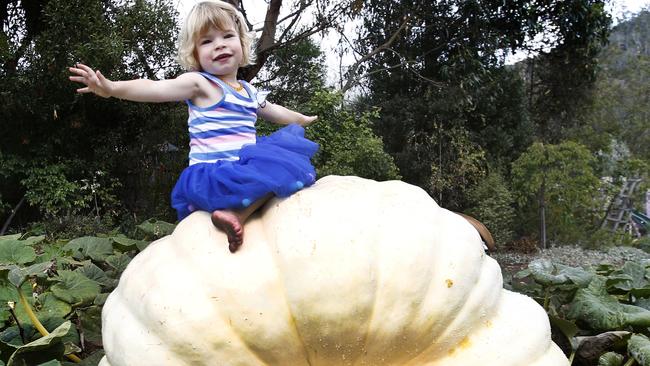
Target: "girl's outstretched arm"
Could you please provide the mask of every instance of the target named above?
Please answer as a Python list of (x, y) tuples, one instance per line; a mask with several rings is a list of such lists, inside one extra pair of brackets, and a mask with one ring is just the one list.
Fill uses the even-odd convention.
[(264, 119), (277, 124), (285, 124), (296, 123), (302, 126), (306, 126), (316, 120), (318, 116), (307, 116), (279, 105), (268, 102), (267, 101), (265, 106), (258, 109), (258, 114)]
[(181, 101), (195, 98), (201, 91), (200, 85), (202, 77), (194, 73), (189, 73), (183, 74), (174, 79), (158, 80), (139, 79), (124, 81), (112, 81), (104, 77), (100, 71), (96, 71), (85, 65), (77, 63), (76, 67), (70, 67), (69, 70), (74, 75), (69, 77), (70, 80), (84, 84), (86, 86), (76, 90), (79, 93), (93, 93), (105, 98), (114, 97), (127, 100), (139, 102), (160, 102)]

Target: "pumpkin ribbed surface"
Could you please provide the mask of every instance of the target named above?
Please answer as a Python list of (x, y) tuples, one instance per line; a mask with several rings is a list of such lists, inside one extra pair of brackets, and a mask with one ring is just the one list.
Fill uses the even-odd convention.
[(499, 265), (483, 252), (479, 235), (465, 219), (438, 206), (423, 190), (399, 181), (379, 182), (353, 177), (329, 176), (286, 199), (273, 199), (245, 224), (245, 242), (236, 254), (229, 253), (226, 236), (212, 226), (208, 212), (196, 212), (181, 222), (172, 235), (156, 241), (135, 257), (123, 274), (115, 291), (109, 297), (103, 309), (103, 340), (106, 353), (101, 366), (146, 365), (275, 365), (279, 366), (356, 365), (568, 365), (567, 359), (551, 340), (547, 314), (530, 298), (503, 290)]

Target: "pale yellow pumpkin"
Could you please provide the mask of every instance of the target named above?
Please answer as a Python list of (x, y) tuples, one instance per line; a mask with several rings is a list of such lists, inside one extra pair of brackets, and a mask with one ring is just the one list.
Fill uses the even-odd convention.
[(279, 366), (320, 365), (497, 365), (501, 366), (568, 365), (568, 361), (551, 339), (548, 319), (543, 309), (530, 298), (504, 290), (499, 265), (484, 253), (478, 233), (465, 219), (438, 206), (421, 188), (395, 181), (381, 183), (354, 177), (329, 176), (286, 199), (274, 199), (245, 224), (245, 242), (237, 253), (230, 254), (225, 235), (212, 226), (208, 212), (196, 212), (180, 223), (172, 235), (153, 243), (130, 263), (103, 309), (103, 340), (106, 353), (101, 366), (194, 365), (275, 365)]

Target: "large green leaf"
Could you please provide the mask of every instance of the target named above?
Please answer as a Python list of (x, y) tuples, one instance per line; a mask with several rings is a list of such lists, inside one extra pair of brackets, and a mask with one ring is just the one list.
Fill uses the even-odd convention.
[(100, 292), (100, 285), (96, 282), (79, 273), (62, 269), (57, 276), (52, 279), (57, 282), (57, 283), (50, 288), (53, 294), (60, 299), (71, 304), (82, 303), (91, 303)]
[(24, 283), (27, 278), (32, 277), (40, 277), (42, 278), (47, 277), (46, 271), (53, 266), (54, 262), (44, 262), (42, 263), (37, 263), (27, 267), (11, 266), (7, 277), (10, 283), (17, 287), (19, 287)]
[(580, 287), (586, 287), (590, 282), (594, 275), (594, 274), (583, 269), (553, 263), (547, 259), (539, 259), (531, 262), (528, 267), (535, 281), (546, 286), (551, 285), (559, 285), (574, 284)]
[(0, 236), (0, 244), (1, 244), (6, 241), (17, 240), (18, 240), (21, 238), (22, 234), (11, 234), (13, 235), (8, 235)]
[(623, 355), (613, 352), (607, 352), (600, 356), (598, 360), (598, 366), (619, 366), (623, 365), (624, 357)]
[(107, 257), (106, 261), (110, 266), (114, 268), (117, 273), (122, 273), (126, 268), (132, 258), (127, 255), (123, 253), (118, 253), (118, 254)]
[(81, 309), (77, 310), (78, 317), (81, 323), (81, 328), (83, 331), (83, 335), (85, 340), (99, 346), (103, 345), (102, 344), (101, 325), (101, 313), (102, 309), (98, 306), (92, 306), (85, 309)]
[(89, 258), (96, 261), (105, 261), (106, 257), (113, 254), (112, 240), (108, 238), (103, 238), (88, 236), (74, 239), (69, 242), (62, 248), (65, 250), (72, 251), (74, 257), (78, 259)]
[(70, 304), (66, 302), (61, 300), (55, 296), (51, 292), (47, 292), (39, 295), (38, 300), (41, 305), (41, 308), (37, 315), (40, 317), (54, 317), (63, 318), (69, 314), (72, 310)]
[(59, 366), (63, 365), (57, 360), (53, 360), (43, 363), (41, 363), (35, 366)]
[(634, 289), (641, 289), (648, 288), (650, 284), (646, 278), (646, 270), (645, 266), (637, 262), (629, 261), (624, 264), (622, 268), (616, 271), (610, 275), (607, 281), (607, 285), (624, 292), (628, 292)]
[(150, 238), (155, 239), (171, 234), (175, 228), (175, 225), (170, 223), (153, 219), (150, 219), (137, 226), (138, 229), (145, 233), (146, 236)]
[(28, 238), (21, 240), (21, 234), (16, 234), (14, 235), (0, 236), (0, 246), (5, 245), (6, 243), (18, 241), (26, 245), (32, 246), (33, 245), (42, 242), (45, 238), (46, 237), (42, 235), (40, 236), (32, 236)]
[(108, 277), (106, 273), (99, 267), (92, 263), (87, 263), (82, 267), (75, 269), (75, 272), (79, 273), (105, 287), (111, 287), (115, 285), (115, 280)]
[(134, 250), (142, 248), (147, 246), (149, 242), (147, 241), (131, 239), (123, 235), (117, 235), (110, 238), (114, 241), (114, 246), (118, 249), (122, 251), (127, 251)]
[(586, 324), (592, 329), (602, 331), (620, 329), (630, 326), (637, 327), (650, 327), (650, 311), (644, 309), (633, 305), (620, 304), (615, 296), (609, 295), (606, 291), (604, 278), (598, 276), (592, 281), (588, 287), (577, 291), (573, 301), (570, 306), (569, 317), (577, 319)]
[(640, 334), (633, 334), (628, 343), (628, 352), (640, 365), (645, 366), (650, 366), (650, 340), (647, 336)]
[(34, 261), (36, 258), (36, 254), (34, 249), (28, 245), (24, 241), (14, 240), (6, 240), (1, 243), (0, 248), (0, 263), (5, 264), (25, 264)]
[(57, 359), (64, 355), (65, 347), (62, 340), (70, 331), (74, 331), (70, 321), (66, 321), (48, 335), (20, 347), (13, 353), (6, 366), (31, 366)]

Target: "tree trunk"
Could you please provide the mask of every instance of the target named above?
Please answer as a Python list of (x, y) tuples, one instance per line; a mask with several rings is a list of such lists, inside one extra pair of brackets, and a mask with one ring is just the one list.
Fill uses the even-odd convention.
[(21, 199), (11, 212), (10, 216), (8, 218), (5, 222), (1, 230), (0, 231), (0, 236), (4, 235), (19, 208), (24, 204), (26, 198), (24, 195)]
[(540, 211), (540, 245), (541, 249), (547, 249), (546, 236), (545, 210), (545, 185), (543, 182), (540, 188), (538, 196)]

